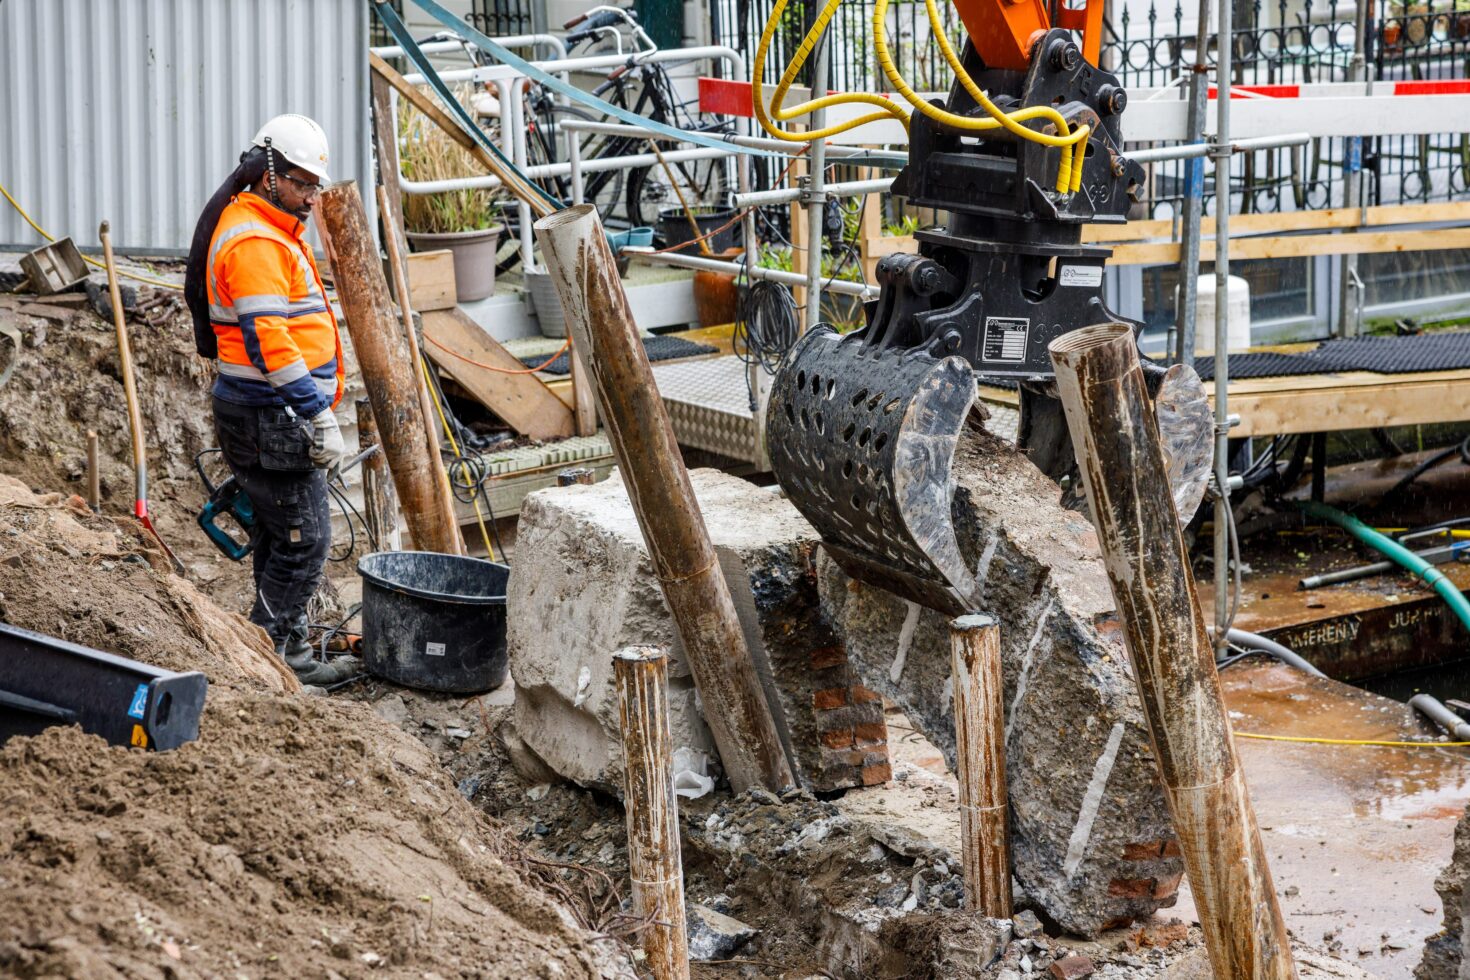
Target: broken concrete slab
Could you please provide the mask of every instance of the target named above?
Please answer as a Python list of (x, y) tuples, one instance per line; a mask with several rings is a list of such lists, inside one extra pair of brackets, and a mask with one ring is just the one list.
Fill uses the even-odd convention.
[(757, 934), (758, 930), (735, 918), (698, 903), (688, 903), (686, 909), (687, 940), (690, 958), (698, 961), (721, 960), (728, 959)]
[[(1058, 487), (1008, 444), (984, 432), (966, 432), (955, 457), (953, 517), (960, 545), (980, 587), (979, 607), (1000, 619), (1005, 676), (1007, 765), (1012, 813), (1013, 866), (1016, 877), (1043, 912), (1068, 931), (1087, 936), (1172, 904), (1183, 870), (1169, 814), (1159, 787), (1149, 741), (1092, 526), (1085, 517), (1060, 506)], [(818, 562), (821, 597), (864, 683), (891, 698), (955, 768), (948, 618), (851, 579), (825, 556)]]
[[(523, 504), (518, 531), (518, 558), (508, 588), (508, 649), (516, 690), (515, 722), (524, 744), (564, 778), (617, 793), (621, 791), (621, 741), (610, 654), (625, 645), (664, 645), (670, 649), (669, 696), (673, 745), (718, 756), (704, 721), (682, 647), (666, 607), (624, 486), (616, 474), (600, 484), (548, 489), (530, 495)], [(695, 470), (690, 478), (787, 752), (804, 787), (822, 792), (884, 781), (890, 775), (881, 698), (857, 683), (841, 643), (820, 610), (813, 558), (817, 539), (810, 525), (777, 493), (714, 470)]]
[(1455, 828), (1453, 857), (1434, 883), (1442, 902), (1444, 913), (1442, 930), (1426, 939), (1423, 957), (1414, 973), (1415, 980), (1457, 980), (1464, 975), (1464, 930), (1466, 917), (1470, 917), (1470, 906), (1467, 902), (1466, 883), (1470, 876), (1470, 810), (1468, 808)]

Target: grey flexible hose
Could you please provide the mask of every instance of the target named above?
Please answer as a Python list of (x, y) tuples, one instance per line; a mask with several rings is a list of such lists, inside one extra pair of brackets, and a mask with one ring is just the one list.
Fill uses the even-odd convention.
[(1317, 677), (1324, 677), (1323, 672), (1289, 648), (1260, 635), (1231, 627), (1227, 632), (1227, 639), (1230, 643), (1267, 654), (1281, 662)]

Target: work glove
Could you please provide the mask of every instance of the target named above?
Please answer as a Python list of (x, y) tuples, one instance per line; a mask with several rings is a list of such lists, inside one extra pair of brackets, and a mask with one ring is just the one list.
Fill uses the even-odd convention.
[(309, 455), (316, 466), (330, 472), (340, 465), (345, 455), (345, 446), (338, 421), (329, 407), (310, 420), (312, 428), (312, 443)]

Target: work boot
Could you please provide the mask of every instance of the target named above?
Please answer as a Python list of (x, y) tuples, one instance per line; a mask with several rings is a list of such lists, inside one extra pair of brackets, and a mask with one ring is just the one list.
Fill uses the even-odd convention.
[(314, 660), (314, 649), (307, 639), (308, 629), (303, 615), (288, 631), (281, 645), (284, 659), (293, 670), (299, 672), (309, 666)]

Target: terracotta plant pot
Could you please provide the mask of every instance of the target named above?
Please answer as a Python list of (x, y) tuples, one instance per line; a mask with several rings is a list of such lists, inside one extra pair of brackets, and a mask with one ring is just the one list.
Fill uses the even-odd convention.
[[(702, 327), (713, 327), (732, 323), (737, 319), (739, 311), (739, 291), (734, 273), (697, 270), (694, 275), (693, 284), (694, 298), (698, 319)], [(725, 249), (714, 257), (729, 260), (740, 256), (744, 249), (737, 246)]]
[(408, 232), (406, 236), (416, 251), (428, 251), (447, 248), (452, 251), (456, 283), (456, 299), (460, 304), (490, 297), (495, 292), (496, 257), (503, 225), (496, 225), (488, 229), (453, 233), (426, 233)]

